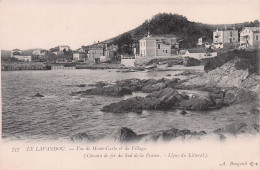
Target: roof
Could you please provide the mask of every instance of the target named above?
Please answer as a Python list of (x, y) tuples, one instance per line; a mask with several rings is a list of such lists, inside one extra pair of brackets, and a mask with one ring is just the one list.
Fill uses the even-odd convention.
[(171, 43), (169, 42), (173, 39), (176, 39), (176, 37), (170, 37), (172, 38), (168, 37), (170, 38), (166, 37), (161, 37), (157, 36), (153, 37), (149, 36), (150, 37), (145, 37), (139, 40), (154, 40), (159, 43), (162, 43), (166, 45), (170, 45)]
[(168, 39), (176, 39), (176, 36), (174, 35), (163, 35), (161, 36), (148, 36), (141, 39), (139, 40), (156, 40), (159, 41), (157, 40)]
[(246, 29), (248, 29), (252, 31), (252, 32), (256, 32), (257, 34), (257, 31), (260, 31), (260, 27), (244, 27), (240, 32), (240, 33)]
[(14, 49), (11, 51), (21, 51), (23, 50), (18, 49)]
[(234, 28), (216, 28), (218, 29), (213, 31), (213, 32), (220, 31), (239, 31)]
[(103, 50), (103, 44), (94, 44), (90, 46), (89, 45), (89, 50)]

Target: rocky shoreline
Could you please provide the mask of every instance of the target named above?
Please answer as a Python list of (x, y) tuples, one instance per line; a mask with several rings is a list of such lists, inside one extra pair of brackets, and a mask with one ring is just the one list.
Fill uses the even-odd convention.
[[(177, 78), (167, 79), (163, 78), (158, 80), (152, 79), (145, 80), (135, 79), (130, 79), (122, 80), (117, 82), (113, 85), (105, 85), (73, 93), (72, 95), (97, 95), (115, 97), (119, 97), (132, 94), (134, 92), (139, 92), (150, 93), (145, 97), (134, 97), (121, 101), (117, 103), (112, 103), (109, 105), (103, 107), (102, 111), (106, 112), (119, 113), (135, 112), (140, 114), (144, 110), (172, 110), (176, 109), (191, 110), (200, 110), (204, 111), (209, 110), (220, 109), (221, 107), (228, 106), (234, 104), (246, 102), (252, 102), (257, 100), (257, 93), (253, 91), (250, 91), (244, 88), (232, 87), (217, 87), (195, 86), (184, 85), (187, 81), (182, 81)], [(176, 90), (184, 90), (195, 90), (208, 93), (208, 95), (200, 95), (200, 93), (193, 94), (191, 93), (179, 92)]]
[[(184, 71), (178, 75), (187, 76), (187, 79), (181, 80), (177, 78), (168, 79), (164, 78), (158, 80), (152, 79), (145, 80), (135, 79), (129, 79), (118, 81), (111, 85), (105, 84), (82, 91), (75, 92), (71, 95), (97, 95), (113, 97), (120, 97), (131, 94), (134, 92), (139, 92), (148, 93), (146, 97), (133, 97), (103, 106), (102, 111), (116, 114), (129, 113), (133, 113), (142, 114), (144, 110), (171, 111), (179, 109), (183, 115), (188, 114), (187, 111), (192, 111), (196, 112), (201, 111), (208, 112), (209, 115), (213, 109), (217, 111), (224, 107), (228, 108), (237, 105), (247, 105), (249, 106), (244, 114), (253, 116), (251, 123), (245, 123), (243, 119), (234, 121), (233, 123), (217, 129), (211, 133), (218, 134), (223, 138), (223, 133), (227, 133), (235, 135), (242, 133), (247, 133), (254, 134), (259, 133), (259, 127), (258, 123), (259, 117), (259, 105), (260, 79), (258, 73), (258, 69), (254, 62), (251, 62), (256, 58), (250, 58), (244, 57), (230, 57), (219, 65), (211, 64), (220, 59), (214, 58), (208, 62), (210, 65), (205, 65), (205, 72), (201, 74), (194, 73), (191, 71)], [(152, 139), (156, 141), (160, 138), (164, 140), (171, 140), (179, 136), (183, 137), (188, 136), (198, 137), (207, 133), (204, 131), (196, 132), (196, 131), (172, 129), (161, 132), (155, 132), (155, 134), (145, 134), (138, 135), (130, 129), (122, 127), (114, 138), (119, 141), (138, 141), (145, 138)], [(230, 114), (240, 114), (238, 110), (233, 110)], [(246, 58), (246, 64), (243, 62)], [(220, 115), (224, 113), (219, 112)], [(194, 92), (186, 91), (189, 90)]]

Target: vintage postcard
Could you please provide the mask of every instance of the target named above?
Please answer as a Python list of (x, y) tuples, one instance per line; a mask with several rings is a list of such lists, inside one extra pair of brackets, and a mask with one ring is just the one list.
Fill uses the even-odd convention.
[(49, 169), (73, 170), (77, 169), (118, 170), (154, 169), (159, 170), (182, 169), (214, 169), (243, 169), (253, 170), (260, 169), (259, 126), (259, 94), (260, 90), (259, 63), (260, 31), (260, 1), (232, 0), (217, 1), (213, 0), (175, 0), (113, 1), (69, 0), (20, 0), (0, 0), (1, 93), (1, 125), (0, 170), (42, 170)]

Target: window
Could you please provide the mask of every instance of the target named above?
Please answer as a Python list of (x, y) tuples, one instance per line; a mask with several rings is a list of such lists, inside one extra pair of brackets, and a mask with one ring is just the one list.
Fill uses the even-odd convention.
[(166, 52), (167, 54), (167, 49)]
[(258, 35), (256, 35), (256, 40), (258, 40)]
[(160, 44), (158, 44), (158, 49), (160, 49)]
[(142, 46), (142, 42), (140, 42), (140, 46)]
[(164, 50), (163, 51), (164, 53)]
[(232, 38), (232, 31), (230, 31), (230, 35)]

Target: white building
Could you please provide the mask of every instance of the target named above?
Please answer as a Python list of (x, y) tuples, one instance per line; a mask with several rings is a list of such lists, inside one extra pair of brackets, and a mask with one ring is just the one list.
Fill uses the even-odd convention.
[(32, 57), (30, 56), (16, 55), (14, 55), (12, 56), (18, 60), (26, 62), (31, 62), (32, 61)]
[(163, 37), (151, 37), (148, 32), (148, 36), (144, 38), (139, 40), (140, 53), (140, 57), (144, 57), (149, 56), (149, 57), (158, 56), (171, 56), (171, 46), (173, 46), (176, 42), (176, 37), (169, 37), (171, 38)]
[(251, 47), (258, 47), (259, 49), (260, 39), (260, 27), (244, 27), (240, 32), (240, 46)]
[(127, 67), (135, 67), (135, 63), (136, 59), (134, 56), (125, 56), (121, 55), (121, 64)]
[(85, 52), (77, 52), (73, 53), (73, 62), (84, 61), (88, 60), (87, 59), (87, 53)]

